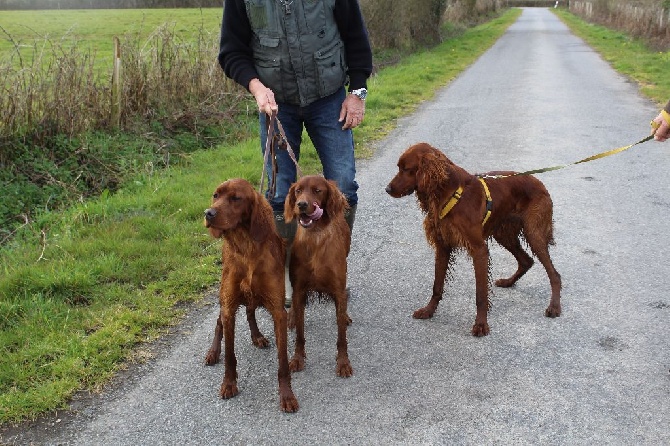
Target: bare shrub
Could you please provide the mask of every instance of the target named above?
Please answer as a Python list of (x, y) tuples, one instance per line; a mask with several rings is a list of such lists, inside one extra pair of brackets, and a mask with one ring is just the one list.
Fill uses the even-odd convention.
[(664, 0), (639, 0), (635, 1), (611, 0), (573, 1), (569, 5), (570, 11), (588, 21), (600, 24), (621, 31), (634, 37), (642, 38), (659, 50), (667, 50), (670, 46), (670, 1)]
[[(29, 49), (19, 42), (14, 42), (14, 51), (6, 58), (0, 61), (0, 73), (3, 79), (0, 100), (0, 140), (27, 138), (37, 144), (55, 134), (73, 136), (92, 130), (110, 130), (112, 64), (102, 67), (95, 54), (73, 38), (65, 38), (58, 41), (36, 41)], [(226, 117), (227, 111), (239, 101), (241, 89), (226, 79), (216, 61), (218, 38), (201, 29), (192, 41), (177, 37), (172, 25), (164, 25), (142, 42), (135, 36), (125, 36), (122, 45), (122, 123), (158, 119), (168, 128), (185, 128), (196, 130), (199, 122), (215, 122)]]
[(438, 43), (443, 39), (442, 28), (445, 22), (470, 24), (479, 21), (481, 16), (502, 8), (502, 0), (415, 0), (411, 2), (400, 0), (360, 0), (361, 8), (367, 24), (372, 45), (375, 50), (392, 49), (409, 50), (419, 47)]

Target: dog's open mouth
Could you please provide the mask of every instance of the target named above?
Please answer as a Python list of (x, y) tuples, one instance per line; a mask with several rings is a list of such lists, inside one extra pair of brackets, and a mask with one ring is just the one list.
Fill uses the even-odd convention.
[(300, 225), (306, 228), (312, 227), (314, 223), (321, 218), (323, 214), (323, 210), (316, 201), (312, 203), (314, 210), (310, 213), (301, 212), (299, 217), (299, 221)]
[(299, 222), (301, 226), (305, 228), (309, 228), (314, 225), (315, 221), (308, 215), (303, 213), (299, 215)]

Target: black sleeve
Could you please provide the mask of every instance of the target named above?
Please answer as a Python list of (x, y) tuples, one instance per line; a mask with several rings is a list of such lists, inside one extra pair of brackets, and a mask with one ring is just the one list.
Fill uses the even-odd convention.
[(366, 82), (372, 72), (372, 53), (367, 30), (359, 5), (358, 0), (336, 0), (335, 9), (335, 19), (342, 39), (344, 43), (350, 83), (349, 90), (367, 87)]
[(254, 66), (253, 53), (250, 44), (252, 36), (252, 32), (243, 0), (225, 0), (224, 5), (220, 39), (220, 45), (218, 61), (227, 76), (248, 90), (250, 81), (258, 76)]

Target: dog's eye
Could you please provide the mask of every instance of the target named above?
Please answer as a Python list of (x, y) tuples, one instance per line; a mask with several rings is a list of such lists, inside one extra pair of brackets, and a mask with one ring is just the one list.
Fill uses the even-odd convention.
[(218, 197), (218, 193), (214, 193), (213, 195), (213, 199), (217, 199)]
[(314, 192), (318, 194), (322, 192), (322, 190), (318, 188), (316, 188), (315, 187)]
[(297, 194), (301, 194), (302, 192), (302, 188), (297, 188), (296, 191)]
[(234, 195), (230, 197), (230, 200), (234, 202), (241, 200), (241, 197)]

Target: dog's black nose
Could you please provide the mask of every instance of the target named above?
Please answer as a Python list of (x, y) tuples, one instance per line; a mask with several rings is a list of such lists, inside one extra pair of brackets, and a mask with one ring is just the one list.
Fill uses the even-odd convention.
[(210, 220), (212, 220), (216, 215), (216, 210), (212, 208), (209, 208), (204, 211), (204, 213), (205, 219)]
[(302, 212), (304, 212), (307, 210), (308, 204), (306, 201), (301, 201), (297, 203), (297, 205), (298, 209)]
[(390, 185), (387, 185), (385, 189), (385, 190), (387, 194), (391, 194), (392, 193), (392, 189)]

